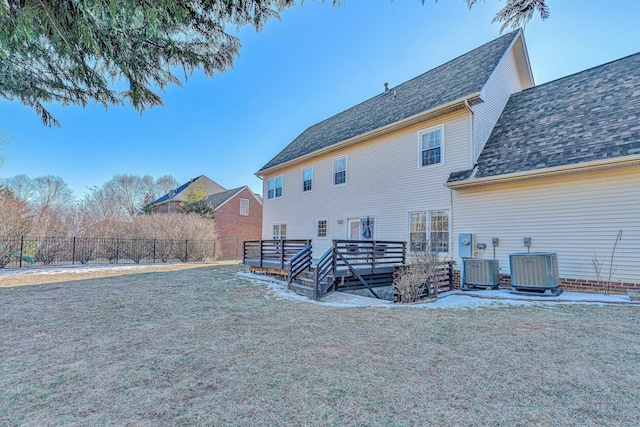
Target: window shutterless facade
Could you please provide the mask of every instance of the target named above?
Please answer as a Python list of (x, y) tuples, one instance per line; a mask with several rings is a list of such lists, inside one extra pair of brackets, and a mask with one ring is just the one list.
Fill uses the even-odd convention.
[(423, 131), (419, 132), (418, 145), (418, 168), (422, 168), (433, 165), (442, 164), (443, 162), (443, 126), (439, 126), (434, 128), (430, 128)]
[(327, 228), (328, 220), (326, 219), (318, 219), (317, 222), (317, 238), (326, 238), (327, 236)]
[(267, 180), (267, 199), (272, 199), (282, 197), (283, 180), (283, 176), (279, 176)]
[(425, 251), (427, 242), (427, 212), (414, 212), (409, 214), (409, 249), (411, 252), (416, 251)]
[(250, 200), (241, 198), (240, 201), (240, 215), (243, 216), (248, 216), (249, 214), (249, 201)]
[(413, 212), (409, 213), (409, 247), (410, 251), (424, 251), (428, 249), (433, 251), (442, 252), (449, 252), (449, 241), (450, 237), (449, 228), (449, 210), (441, 210), (439, 211), (429, 211)]
[(430, 221), (430, 239), (431, 249), (434, 251), (445, 252), (449, 252), (449, 211), (442, 210), (444, 211), (429, 211)]
[(312, 191), (313, 185), (313, 169), (314, 168), (310, 167), (302, 170), (302, 180), (303, 182), (302, 187), (302, 191), (304, 192), (308, 192)]
[(342, 185), (346, 184), (347, 180), (347, 160), (346, 155), (342, 157), (336, 158), (333, 161), (333, 185), (335, 186)]
[(273, 239), (276, 240), (282, 240), (286, 239), (286, 223), (280, 223), (278, 224), (273, 224)]

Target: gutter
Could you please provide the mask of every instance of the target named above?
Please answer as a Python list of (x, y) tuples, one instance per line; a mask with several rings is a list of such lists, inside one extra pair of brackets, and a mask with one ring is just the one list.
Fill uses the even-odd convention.
[(464, 105), (471, 115), (469, 127), (470, 141), (471, 141), (470, 148), (470, 165), (472, 168), (475, 164), (476, 159), (475, 146), (475, 114), (470, 105), (469, 104), (467, 99), (464, 100)]
[(614, 169), (623, 167), (640, 166), (640, 154), (609, 159), (592, 161), (528, 171), (512, 173), (494, 176), (463, 180), (444, 184), (447, 187), (451, 189), (461, 189), (479, 186), (513, 182), (541, 178), (558, 176), (582, 172), (587, 172)]
[(346, 148), (373, 138), (385, 135), (392, 132), (435, 118), (448, 113), (463, 109), (471, 101), (472, 103), (480, 98), (480, 92), (476, 92), (467, 96), (450, 102), (390, 124), (356, 136), (332, 145), (307, 154), (260, 171), (256, 172), (255, 175), (260, 178), (277, 170), (285, 168), (339, 149)]

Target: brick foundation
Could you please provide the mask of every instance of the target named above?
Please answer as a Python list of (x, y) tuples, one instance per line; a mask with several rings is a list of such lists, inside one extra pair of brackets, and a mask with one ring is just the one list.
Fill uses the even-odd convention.
[[(605, 293), (607, 290), (607, 283), (599, 282), (593, 280), (560, 278), (560, 286), (562, 290), (567, 291), (591, 293)], [(609, 287), (609, 292), (615, 294), (625, 294), (628, 289), (636, 290), (640, 291), (640, 283), (634, 283), (612, 282)], [(511, 287), (511, 277), (507, 274), (500, 274), (500, 287), (510, 289)], [(459, 289), (460, 285), (460, 270), (453, 270), (453, 284), (456, 289)]]

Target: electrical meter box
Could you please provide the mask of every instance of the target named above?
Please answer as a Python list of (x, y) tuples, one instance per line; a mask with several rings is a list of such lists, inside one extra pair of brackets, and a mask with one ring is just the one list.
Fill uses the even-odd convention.
[(458, 256), (461, 258), (473, 258), (473, 234), (469, 233), (461, 233), (458, 237)]

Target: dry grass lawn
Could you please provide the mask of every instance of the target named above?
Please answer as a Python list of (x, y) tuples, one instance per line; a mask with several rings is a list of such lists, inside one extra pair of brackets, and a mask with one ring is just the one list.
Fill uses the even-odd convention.
[(269, 297), (267, 290), (235, 275), (240, 266), (214, 266), (181, 271), (155, 272), (53, 284), (0, 288), (0, 426), (193, 426), (559, 426), (640, 426), (640, 307), (579, 305), (500, 306), (471, 310), (404, 307), (339, 308)]

